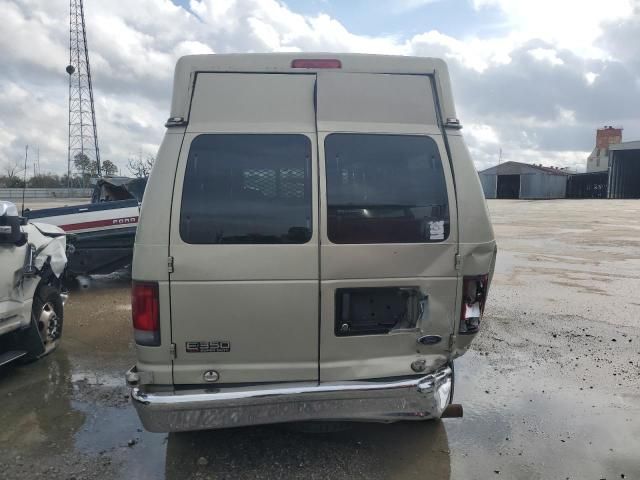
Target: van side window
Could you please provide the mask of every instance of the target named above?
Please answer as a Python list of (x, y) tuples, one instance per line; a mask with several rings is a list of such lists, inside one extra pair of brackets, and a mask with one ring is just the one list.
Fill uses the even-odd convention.
[(188, 157), (184, 179), (180, 217), (180, 236), (184, 242), (192, 244), (280, 244), (307, 243), (312, 235), (311, 144), (307, 136), (286, 134), (208, 134), (198, 136), (192, 141)]
[(442, 163), (435, 140), (425, 136), (373, 134), (348, 134), (336, 133), (325, 137), (325, 152), (328, 216), (328, 238), (336, 244), (373, 243), (416, 243), (441, 242), (449, 236), (449, 212), (446, 186)]

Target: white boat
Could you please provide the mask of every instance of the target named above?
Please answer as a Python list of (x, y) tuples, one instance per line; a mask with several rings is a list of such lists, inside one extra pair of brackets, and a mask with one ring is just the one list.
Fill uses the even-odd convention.
[(60, 227), (69, 235), (68, 241), (71, 246), (66, 274), (72, 277), (95, 274), (108, 274), (132, 264), (133, 247), (139, 216), (139, 208), (147, 179), (133, 179), (120, 177), (98, 179), (95, 185), (91, 203), (53, 208), (25, 211), (23, 215), (31, 221), (36, 219)]

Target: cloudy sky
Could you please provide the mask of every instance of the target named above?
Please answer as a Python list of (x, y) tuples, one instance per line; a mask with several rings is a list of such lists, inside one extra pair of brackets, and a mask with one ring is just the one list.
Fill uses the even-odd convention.
[[(500, 147), (504, 159), (584, 169), (586, 157), (593, 147), (596, 127), (606, 125), (624, 125), (623, 140), (640, 140), (640, 0), (141, 0), (84, 0), (101, 156), (125, 168), (127, 158), (140, 152), (155, 154), (168, 113), (173, 69), (176, 59), (183, 54), (285, 51), (318, 51), (379, 53), (444, 57), (449, 62), (457, 108), (478, 169), (496, 164)], [(1, 33), (0, 38), (0, 165), (22, 157), (25, 143), (40, 150), (41, 169), (59, 173), (66, 171), (68, 79), (64, 69), (68, 62), (68, 0), (0, 0)]]

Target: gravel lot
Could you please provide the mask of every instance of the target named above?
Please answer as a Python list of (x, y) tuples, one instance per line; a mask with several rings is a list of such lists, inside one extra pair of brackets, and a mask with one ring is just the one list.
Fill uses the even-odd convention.
[(168, 435), (144, 432), (128, 399), (122, 373), (133, 363), (128, 280), (124, 274), (97, 278), (89, 291), (73, 291), (65, 310), (65, 335), (60, 349), (40, 362), (0, 369), (0, 479), (43, 478), (69, 479), (114, 478), (158, 479), (217, 478), (367, 478), (422, 479), (426, 478), (593, 479), (640, 478), (640, 201), (593, 200), (489, 201), (499, 245), (499, 255), (483, 329), (469, 353), (457, 361), (456, 402), (464, 404), (465, 418), (415, 424), (359, 425), (338, 433), (310, 434), (280, 426)]

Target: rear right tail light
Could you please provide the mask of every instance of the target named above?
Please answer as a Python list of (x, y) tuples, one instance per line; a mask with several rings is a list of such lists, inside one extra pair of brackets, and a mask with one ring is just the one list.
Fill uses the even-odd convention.
[(134, 339), (137, 344), (147, 346), (160, 346), (159, 302), (158, 283), (134, 282), (132, 288), (132, 316), (134, 331)]
[(481, 319), (483, 314), (488, 292), (488, 275), (480, 275), (478, 276), (467, 276), (463, 278), (462, 302), (460, 323), (459, 330), (459, 334), (473, 334), (479, 331)]

